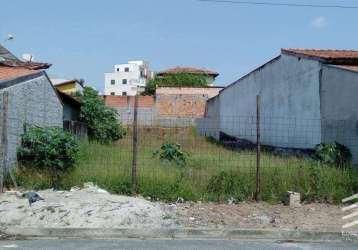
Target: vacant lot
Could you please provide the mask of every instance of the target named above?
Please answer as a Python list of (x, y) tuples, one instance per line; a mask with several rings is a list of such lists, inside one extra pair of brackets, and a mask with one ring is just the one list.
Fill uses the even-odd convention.
[[(180, 197), (185, 200), (224, 201), (230, 200), (235, 201), (252, 200), (255, 187), (256, 155), (254, 151), (241, 151), (229, 149), (196, 134), (195, 128), (167, 128), (143, 128), (139, 131), (138, 176), (138, 191), (142, 196), (171, 201), (175, 201)], [(338, 203), (342, 198), (352, 194), (358, 192), (358, 172), (351, 169), (342, 170), (331, 166), (323, 165), (316, 161), (309, 159), (276, 156), (263, 152), (262, 157), (262, 197), (264, 201), (279, 203), (287, 190), (301, 192), (303, 200), (308, 202), (317, 201)], [(76, 185), (81, 185), (85, 182), (93, 182), (113, 193), (130, 194), (131, 187), (132, 138), (130, 130), (126, 137), (113, 145), (102, 145), (94, 143), (82, 143), (80, 155), (75, 168), (63, 178), (62, 187), (67, 189)], [(153, 154), (164, 142), (180, 143), (184, 151), (188, 152), (187, 162), (185, 166), (179, 166), (174, 163), (165, 163)], [(27, 169), (18, 173), (17, 178), (22, 185), (29, 188), (41, 189), (49, 187), (49, 178), (43, 173)]]

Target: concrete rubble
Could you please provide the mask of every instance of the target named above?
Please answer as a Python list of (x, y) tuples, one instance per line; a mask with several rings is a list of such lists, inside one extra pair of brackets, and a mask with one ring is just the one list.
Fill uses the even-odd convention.
[(106, 190), (101, 189), (91, 183), (86, 183), (83, 188), (74, 187), (69, 191), (57, 191), (49, 190), (39, 191), (38, 194), (45, 200), (36, 202), (30, 206), (27, 199), (21, 198), (21, 194), (14, 192), (7, 192), (0, 196), (0, 227), (14, 227), (73, 228), (158, 228), (169, 227), (175, 222), (163, 212), (160, 205), (146, 200), (142, 198), (136, 198), (109, 194)]

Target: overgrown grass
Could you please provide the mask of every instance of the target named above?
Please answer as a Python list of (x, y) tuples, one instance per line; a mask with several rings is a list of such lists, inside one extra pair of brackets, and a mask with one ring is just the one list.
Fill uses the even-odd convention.
[[(177, 200), (179, 196), (186, 200), (224, 201), (232, 197), (238, 201), (253, 199), (255, 184), (256, 152), (231, 150), (197, 135), (194, 129), (148, 129), (140, 129), (138, 164), (138, 191), (142, 196), (169, 201)], [(280, 157), (264, 152), (261, 159), (262, 165), (262, 200), (270, 202), (279, 202), (287, 191), (301, 192), (303, 200), (309, 202), (313, 201), (339, 203), (341, 199), (358, 192), (358, 172), (350, 168), (346, 169), (338, 169), (332, 166), (323, 165), (313, 160), (294, 157)], [(104, 145), (93, 143), (82, 143), (79, 158), (74, 169), (63, 177), (62, 188), (68, 189), (73, 186), (79, 186), (86, 182), (92, 182), (114, 193), (125, 194), (131, 194), (131, 178), (132, 144), (130, 130), (126, 138), (113, 145)], [(182, 147), (189, 155), (186, 166), (182, 167), (178, 166), (174, 163), (163, 164), (158, 157), (153, 156), (153, 152), (166, 142), (180, 143)], [(49, 187), (50, 183), (47, 173), (42, 173), (32, 170), (26, 169), (26, 171), (18, 171), (17, 178), (20, 183), (29, 188), (39, 189)]]

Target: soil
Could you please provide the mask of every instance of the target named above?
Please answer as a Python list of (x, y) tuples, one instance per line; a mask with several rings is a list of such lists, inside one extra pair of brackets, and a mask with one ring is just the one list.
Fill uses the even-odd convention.
[(186, 227), (199, 228), (240, 228), (263, 229), (278, 229), (297, 230), (341, 231), (343, 221), (342, 219), (343, 213), (340, 206), (316, 203), (312, 204), (306, 204), (296, 208), (292, 208), (282, 205), (273, 205), (266, 203), (250, 203), (244, 202), (237, 204), (215, 204), (193, 203), (183, 203), (168, 205), (163, 205), (166, 211), (176, 214), (178, 223)]

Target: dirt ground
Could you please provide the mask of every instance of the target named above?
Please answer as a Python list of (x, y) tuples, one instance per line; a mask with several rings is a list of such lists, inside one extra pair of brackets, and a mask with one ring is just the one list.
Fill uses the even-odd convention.
[(60, 191), (46, 190), (37, 192), (45, 199), (34, 203), (30, 206), (28, 200), (16, 192), (10, 192), (0, 195), (0, 227), (33, 227), (64, 228), (168, 228), (176, 227), (203, 228), (239, 228), (262, 229), (286, 229), (332, 231), (341, 231), (343, 213), (340, 206), (321, 204), (309, 204), (294, 208), (282, 205), (272, 205), (265, 203), (257, 203), (221, 204), (193, 202), (169, 204), (158, 202), (152, 202), (140, 197), (130, 197), (111, 194), (89, 183), (83, 188), (74, 188), (70, 191)]
[(225, 227), (234, 228), (277, 229), (317, 230), (322, 231), (341, 231), (343, 222), (342, 219), (343, 213), (340, 206), (324, 204), (309, 204), (294, 208), (282, 205), (273, 205), (266, 203), (248, 203), (244, 202), (231, 205), (225, 204), (183, 203), (168, 205), (163, 205), (165, 211), (176, 215), (179, 224), (187, 227), (198, 228), (221, 228)]

